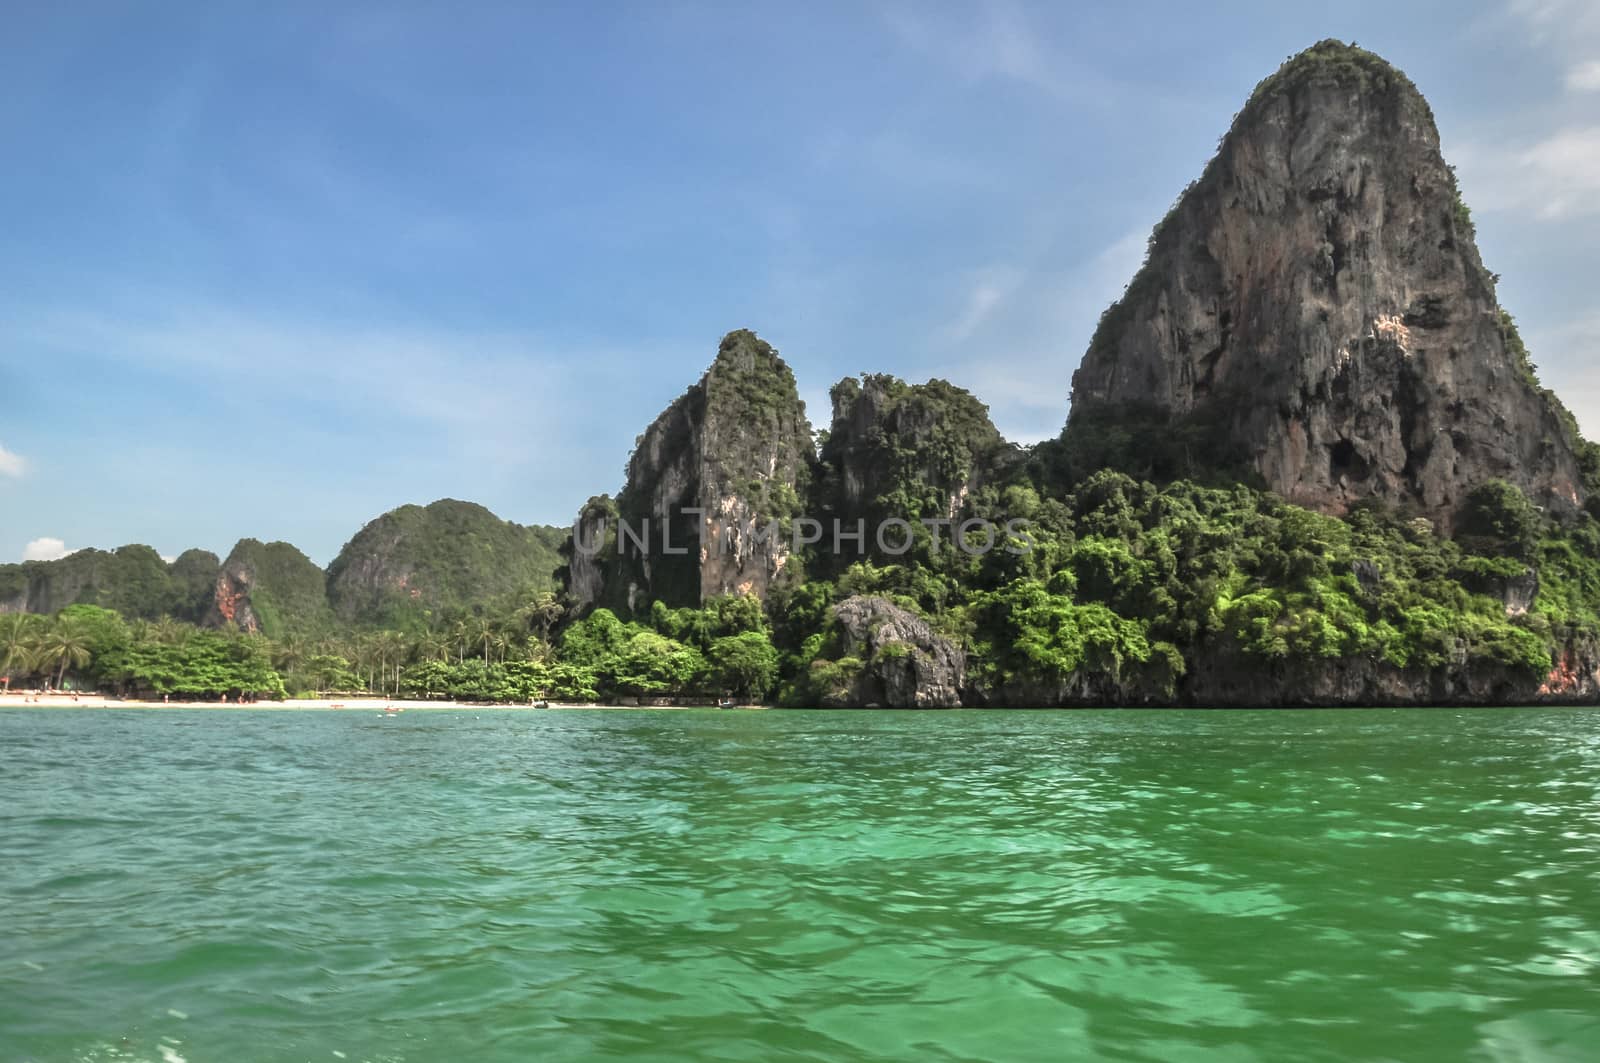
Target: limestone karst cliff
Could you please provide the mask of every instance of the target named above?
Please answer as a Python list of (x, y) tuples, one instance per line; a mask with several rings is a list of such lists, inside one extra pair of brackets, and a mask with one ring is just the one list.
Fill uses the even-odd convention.
[(0, 565), (0, 612), (49, 614), (73, 604), (92, 604), (114, 609), (130, 617), (150, 620), (167, 614), (185, 620), (198, 620), (204, 611), (219, 563), (215, 554), (199, 550), (188, 550), (169, 563), (148, 545), (132, 544), (111, 550), (85, 549), (56, 560)]
[(1005, 441), (990, 419), (987, 407), (972, 394), (942, 379), (914, 385), (882, 373), (841, 380), (830, 392), (833, 405), (831, 426), (821, 450), (814, 509), (822, 517), (836, 516), (847, 522), (864, 519), (871, 525), (886, 517), (915, 522), (923, 518), (956, 519), (974, 492), (986, 484), (997, 483), (1022, 462), (1021, 451)]
[[(666, 409), (640, 436), (628, 465), (626, 485), (615, 500), (594, 499), (580, 516), (568, 585), (580, 607), (603, 603), (628, 608), (658, 599), (672, 605), (695, 605), (720, 595), (751, 594), (763, 598), (790, 558), (789, 542), (782, 536), (762, 536), (769, 524), (798, 515), (809, 485), (814, 457), (811, 429), (791, 371), (773, 348), (746, 329), (724, 336), (714, 362), (701, 379)], [(617, 542), (618, 518), (647, 541), (642, 550), (634, 540)], [(595, 556), (580, 544), (598, 544), (602, 522), (610, 520), (604, 556)]]
[(215, 576), (213, 594), (201, 622), (202, 626), (219, 628), (231, 625), (243, 631), (258, 632), (274, 637), (329, 628), (330, 622), (323, 571), (292, 544), (281, 542), (263, 543), (253, 538), (238, 542)]
[(1468, 490), (1490, 478), (1508, 479), (1544, 507), (1571, 511), (1583, 500), (1576, 429), (1557, 401), (1538, 387), (1482, 262), (1430, 109), (1414, 85), (1380, 57), (1328, 40), (1291, 59), (1252, 95), (1201, 178), (1189, 187), (1151, 237), (1148, 260), (1101, 322), (1074, 380), (1069, 432), (1093, 433), (1110, 421), (1145, 418), (1161, 433), (1194, 428), (1201, 463), (1236, 457), (1290, 501), (1334, 514), (1367, 497), (1408, 505), (1446, 526)]

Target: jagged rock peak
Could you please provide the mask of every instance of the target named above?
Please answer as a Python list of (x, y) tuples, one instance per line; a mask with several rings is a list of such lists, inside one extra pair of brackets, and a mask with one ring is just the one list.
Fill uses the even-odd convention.
[(1103, 317), (1074, 380), (1068, 432), (1151, 415), (1163, 434), (1184, 431), (1210, 459), (1236, 458), (1291, 501), (1335, 513), (1366, 497), (1412, 506), (1447, 525), (1470, 487), (1492, 478), (1507, 478), (1542, 504), (1565, 509), (1581, 502), (1575, 425), (1553, 396), (1540, 389), (1475, 247), (1473, 226), (1441, 149), (1431, 110), (1411, 81), (1377, 55), (1326, 40), (1292, 58), (1256, 89), (1206, 168), (1152, 233), (1146, 263)]
[(871, 520), (889, 516), (915, 519), (921, 517), (954, 518), (970, 494), (985, 483), (998, 479), (1019, 453), (1005, 441), (991, 421), (987, 407), (969, 392), (940, 378), (914, 385), (883, 373), (843, 379), (831, 389), (832, 422), (820, 454), (824, 478), (821, 484), (821, 507), (836, 513), (864, 516)]
[(231, 626), (247, 632), (259, 632), (273, 637), (327, 629), (331, 616), (327, 603), (323, 571), (296, 547), (286, 542), (265, 543), (247, 537), (236, 544), (215, 577), (213, 592), (201, 621), (203, 627), (221, 628)]
[(696, 604), (726, 594), (752, 594), (762, 598), (788, 562), (787, 544), (747, 534), (751, 527), (796, 515), (808, 488), (815, 456), (812, 434), (792, 371), (773, 348), (747, 328), (726, 334), (707, 372), (655, 420), (638, 439), (627, 468), (627, 482), (614, 503), (586, 506), (576, 529), (581, 542), (594, 542), (602, 520), (623, 521), (636, 532), (649, 527), (648, 552), (622, 556), (613, 531), (604, 554), (586, 557), (575, 547), (567, 587), (580, 608), (600, 604), (626, 610), (657, 599), (672, 605)]

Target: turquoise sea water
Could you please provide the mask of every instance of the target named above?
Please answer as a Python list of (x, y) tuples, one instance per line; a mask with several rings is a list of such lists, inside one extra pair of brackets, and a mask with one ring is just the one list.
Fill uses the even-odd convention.
[(520, 711), (338, 712), (11, 710), (0, 712), (0, 1060), (343, 1060), (1406, 1060), (1594, 1060), (1600, 1055), (1600, 713), (1583, 711), (1104, 712), (998, 713)]

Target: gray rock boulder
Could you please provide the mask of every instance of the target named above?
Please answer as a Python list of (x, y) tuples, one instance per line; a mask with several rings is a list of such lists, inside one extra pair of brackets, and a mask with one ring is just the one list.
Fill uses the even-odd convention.
[(935, 633), (925, 621), (882, 597), (854, 596), (838, 604), (833, 612), (842, 630), (845, 655), (864, 662), (847, 696), (837, 702), (854, 707), (879, 706), (893, 708), (949, 708), (961, 705), (961, 690), (965, 682), (966, 660), (964, 652), (947, 639)]

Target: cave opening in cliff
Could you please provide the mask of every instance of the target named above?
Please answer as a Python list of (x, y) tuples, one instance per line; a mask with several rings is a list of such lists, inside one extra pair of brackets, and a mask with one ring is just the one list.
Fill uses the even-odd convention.
[(1354, 443), (1347, 439), (1341, 439), (1329, 447), (1330, 455), (1330, 479), (1337, 484), (1340, 480), (1357, 481), (1365, 480), (1371, 471), (1367, 461), (1361, 456)]

